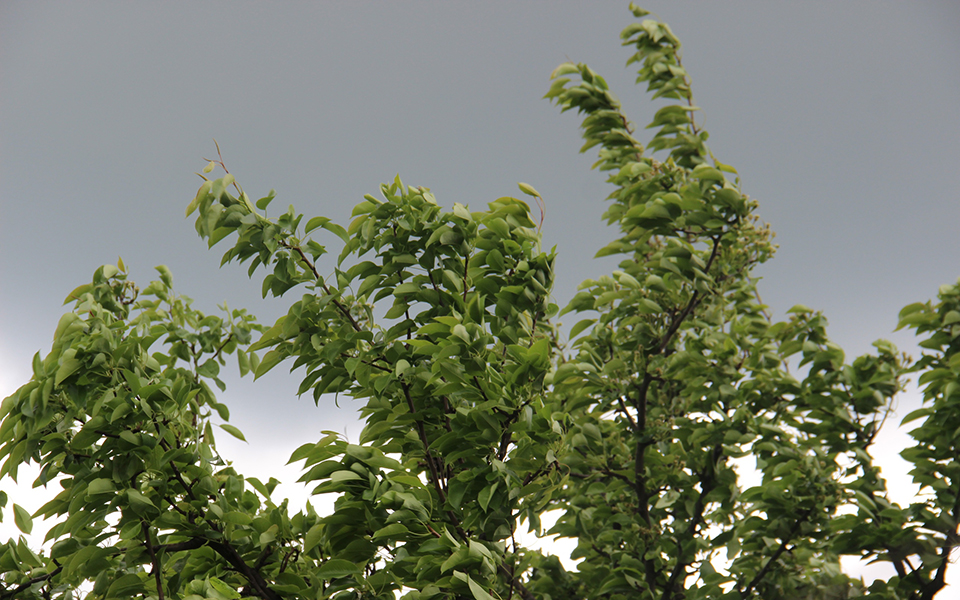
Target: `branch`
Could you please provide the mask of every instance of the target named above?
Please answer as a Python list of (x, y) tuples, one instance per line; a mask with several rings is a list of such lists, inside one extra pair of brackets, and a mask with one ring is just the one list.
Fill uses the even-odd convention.
[(630, 480), (627, 476), (614, 472), (607, 467), (604, 467), (598, 472), (609, 477), (621, 480), (632, 487), (634, 482)]
[(463, 290), (462, 295), (462, 299), (464, 303), (466, 303), (468, 290), (467, 279), (467, 275), (469, 268), (470, 253), (469, 248), (464, 259), (464, 269), (462, 281)]
[[(180, 483), (191, 500), (195, 500), (197, 499), (192, 490), (192, 486), (188, 485), (174, 462), (170, 460), (170, 465), (177, 480)], [(168, 451), (171, 449), (166, 441), (161, 437), (158, 442), (164, 450)]]
[(161, 574), (161, 565), (152, 542), (149, 527), (146, 521), (141, 520), (141, 529), (144, 536), (145, 544), (151, 557), (152, 571), (155, 579), (157, 592), (158, 596), (158, 600), (165, 600), (163, 589)]
[(313, 274), (324, 293), (331, 297), (332, 302), (341, 314), (348, 320), (355, 331), (359, 332), (364, 329), (359, 325), (350, 312), (337, 298), (335, 298), (315, 267), (310, 261), (299, 246), (293, 246), (284, 240), (281, 240), (277, 243), (286, 248), (296, 251)]
[(267, 583), (260, 573), (247, 565), (234, 547), (228, 544), (212, 540), (207, 540), (206, 543), (212, 548), (232, 566), (245, 576), (256, 594), (264, 600), (284, 600), (281, 596), (269, 588)]
[[(426, 461), (430, 470), (432, 482), (440, 498), (441, 502), (446, 502), (445, 494), (440, 483), (438, 470), (433, 456), (429, 446), (429, 441), (424, 426), (423, 421), (419, 419), (415, 419), (417, 429), (425, 454)], [(417, 412), (409, 390), (409, 386), (405, 383), (400, 383), (411, 414), (415, 416)]]
[[(637, 441), (635, 448), (634, 467), (634, 486), (638, 499), (638, 508), (647, 525), (651, 525), (648, 502), (649, 498), (645, 484), (645, 450), (652, 442), (651, 436), (647, 435)], [(635, 406), (638, 411), (637, 422), (637, 433), (644, 433), (646, 429), (646, 396), (652, 377), (647, 373), (638, 389), (638, 399)]]
[[(441, 484), (439, 473), (436, 462), (429, 447), (429, 441), (422, 420), (416, 419), (415, 421), (418, 433), (425, 453), (425, 457), (430, 473), (431, 482), (438, 495), (441, 504), (446, 504), (446, 495)], [(465, 542), (469, 537), (463, 529), (459, 520), (451, 510), (446, 510), (447, 515), (458, 534)], [(416, 409), (409, 391), (409, 386), (405, 383), (401, 383), (402, 388), (410, 411), (412, 415), (416, 415)]]
[(538, 598), (531, 593), (515, 575), (513, 567), (500, 564), (498, 567), (498, 571), (510, 580), (512, 588), (517, 590), (520, 596), (525, 600), (538, 600)]
[(711, 453), (710, 462), (699, 475), (701, 482), (701, 491), (695, 503), (693, 510), (693, 515), (683, 536), (677, 538), (677, 562), (664, 589), (660, 600), (668, 600), (681, 574), (686, 573), (686, 567), (693, 561), (683, 562), (683, 538), (692, 538), (703, 519), (703, 513), (706, 505), (705, 498), (716, 486), (716, 462), (722, 455), (722, 444), (716, 444)]
[[(422, 420), (415, 419), (417, 430), (424, 449), (426, 461), (429, 469), (431, 482), (438, 495), (441, 504), (446, 504), (446, 495), (441, 484), (435, 460), (429, 447), (429, 441)], [(512, 569), (500, 563), (497, 570), (505, 575), (524, 600), (538, 600), (532, 593), (527, 590), (520, 580), (516, 578)], [(457, 533), (463, 541), (469, 541), (469, 537), (463, 528), (459, 520), (452, 510), (447, 510), (446, 513)], [(416, 409), (409, 391), (409, 386), (405, 383), (400, 383), (411, 414), (416, 415)], [(431, 532), (440, 537), (433, 529), (428, 526)]]
[(432, 287), (437, 292), (438, 296), (438, 303), (441, 308), (444, 308), (444, 305), (442, 297), (442, 293), (435, 282), (432, 276), (432, 271), (427, 270), (427, 274)]
[(813, 511), (813, 508), (809, 508), (801, 512), (790, 532), (783, 540), (777, 550), (760, 570), (747, 586), (741, 595), (745, 598), (749, 597), (753, 592), (754, 588), (759, 584), (761, 580), (788, 547), (793, 537), (799, 530), (802, 524)]
[[(638, 501), (637, 509), (647, 528), (653, 530), (652, 522), (649, 512), (649, 494), (646, 488), (645, 473), (645, 451), (652, 442), (652, 436), (646, 435), (637, 441), (635, 448), (634, 467), (634, 480), (633, 484)], [(641, 435), (646, 429), (646, 394), (653, 377), (647, 372), (638, 390), (638, 399), (636, 405), (638, 411), (636, 432)], [(652, 558), (645, 558), (643, 561), (645, 569), (645, 577), (648, 587), (651, 591), (656, 589), (656, 582), (658, 573), (657, 568)]]
[(167, 552), (174, 553), (187, 550), (192, 550), (197, 549), (205, 545), (207, 540), (200, 538), (192, 538), (190, 540), (178, 543), (158, 545), (154, 547), (156, 552)]
[[(945, 585), (945, 580), (946, 570), (949, 563), (949, 556), (957, 541), (956, 535), (957, 529), (955, 525), (953, 532), (948, 532), (941, 548), (939, 557), (940, 563), (934, 579), (927, 584), (923, 586), (923, 591), (922, 600), (932, 600), (936, 593), (940, 591)], [(955, 497), (955, 503), (952, 512), (953, 522), (957, 524), (957, 519), (960, 514), (960, 488)]]
[(618, 401), (621, 411), (627, 418), (633, 431), (639, 433), (638, 425), (628, 411), (622, 398), (623, 397), (618, 397)]
[(232, 339), (233, 335), (231, 332), (227, 336), (221, 344), (216, 350), (212, 357), (213, 359), (217, 359), (221, 352), (228, 342)]
[[(657, 350), (656, 354), (660, 354), (664, 352), (670, 341), (677, 331), (684, 320), (685, 320), (700, 301), (700, 292), (695, 290), (684, 308), (677, 317), (673, 319)], [(719, 253), (720, 245), (720, 237), (713, 237), (713, 248), (703, 271), (705, 274), (709, 272)]]
[(18, 598), (20, 593), (28, 589), (38, 583), (50, 580), (52, 578), (58, 574), (63, 570), (63, 566), (58, 566), (55, 570), (45, 575), (35, 577), (27, 581), (11, 590), (0, 593), (0, 600), (13, 599)]

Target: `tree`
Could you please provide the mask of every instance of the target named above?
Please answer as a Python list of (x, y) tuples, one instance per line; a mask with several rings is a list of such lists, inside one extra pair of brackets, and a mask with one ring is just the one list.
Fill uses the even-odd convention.
[[(911, 362), (886, 341), (850, 363), (827, 337), (823, 315), (797, 305), (784, 322), (772, 322), (757, 294), (752, 268), (772, 257), (771, 231), (754, 216), (757, 203), (742, 192), (735, 170), (709, 153), (675, 35), (662, 23), (643, 19), (621, 34), (653, 97), (674, 101), (655, 113), (652, 141), (643, 146), (602, 77), (581, 63), (558, 66), (546, 97), (583, 115), (584, 151), (596, 147), (613, 189), (604, 217), (618, 234), (599, 254), (620, 256), (619, 270), (587, 282), (562, 312), (550, 299), (554, 251), (540, 248), (542, 216), (516, 197), (502, 197), (480, 212), (458, 204), (444, 211), (426, 188), (407, 186), (398, 178), (358, 204), (349, 227), (289, 210), (275, 219), (265, 216), (274, 194), (253, 202), (219, 158), (203, 170), (224, 169), (224, 177), (205, 181), (186, 211), (209, 246), (231, 240), (222, 262), (249, 262), (249, 274), (261, 273), (263, 294), (300, 296), (273, 327), (262, 327), (242, 309), (206, 316), (174, 293), (168, 269), (142, 290), (127, 279), (125, 264), (105, 265), (66, 298), (75, 307), (60, 320), (50, 354), (34, 358), (32, 379), (2, 403), (0, 476), (16, 479), (19, 466), (30, 461), (42, 467), (36, 485), (59, 485), (63, 489), (33, 515), (14, 504), (16, 524), (28, 534), (34, 517), (53, 519), (48, 552), (34, 553), (23, 539), (0, 546), (0, 598), (301, 598), (595, 598), (847, 598), (932, 598), (942, 588), (960, 517), (960, 358), (960, 285), (942, 287), (937, 301), (904, 307), (900, 323), (923, 336), (924, 356)], [(213, 424), (241, 438), (211, 386), (232, 354), (243, 374), (262, 375), (282, 362), (303, 374), (300, 394), (346, 394), (363, 403), (366, 425), (356, 445), (331, 432), (290, 457), (304, 463), (303, 481), (337, 497), (333, 512), (321, 516), (310, 506), (294, 515), (270, 496), (277, 482), (242, 477), (216, 452)], [(906, 376), (917, 373), (926, 404), (903, 420), (917, 421), (916, 446), (903, 452), (925, 494), (907, 508), (891, 502), (868, 450)], [(556, 557), (520, 547), (515, 534), (552, 510), (562, 514), (550, 532), (577, 540), (578, 570), (567, 572)], [(839, 570), (843, 554), (890, 563), (897, 575), (865, 585)], [(344, 244), (332, 274), (321, 275), (317, 261), (328, 252), (317, 233)], [(746, 489), (735, 461), (753, 456), (763, 483)], [(555, 319), (566, 312), (582, 317), (564, 340)], [(534, 187), (520, 183), (522, 193), (542, 203)]]

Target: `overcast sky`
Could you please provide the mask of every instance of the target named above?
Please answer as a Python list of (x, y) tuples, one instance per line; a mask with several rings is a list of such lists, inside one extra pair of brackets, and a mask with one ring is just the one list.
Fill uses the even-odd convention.
[[(599, 221), (608, 187), (602, 174), (590, 170), (594, 154), (579, 155), (578, 119), (543, 100), (551, 70), (563, 61), (586, 62), (606, 78), (641, 132), (656, 108), (634, 81), (617, 34), (632, 20), (624, 2), (425, 2), (409, 3), (93, 2), (43, 3), (8, 0), (0, 4), (0, 284), (0, 395), (6, 396), (29, 377), (31, 355), (48, 350), (64, 296), (102, 265), (122, 256), (134, 280), (146, 284), (158, 263), (171, 267), (177, 289), (210, 313), (222, 301), (249, 308), (268, 324), (285, 311), (285, 303), (264, 301), (241, 266), (218, 268), (221, 251), (208, 251), (182, 212), (201, 182), (195, 175), (219, 141), (229, 168), (253, 198), (276, 188), (275, 208), (292, 203), (302, 212), (346, 221), (354, 204), (398, 173), (409, 184), (430, 187), (444, 207), (459, 202), (480, 208), (500, 195), (518, 195), (517, 181), (529, 182), (543, 194), (548, 208), (543, 230), (547, 245), (559, 246), (557, 302), (564, 305), (580, 281), (613, 267), (590, 257), (614, 235)], [(938, 286), (960, 277), (958, 174), (960, 159), (960, 2), (674, 2), (646, 2), (680, 37), (697, 104), (715, 156), (739, 169), (745, 192), (760, 200), (760, 215), (776, 229), (781, 251), (762, 271), (761, 294), (777, 315), (798, 302), (826, 312), (832, 337), (852, 355), (864, 353), (875, 338), (887, 337), (916, 354), (911, 337), (892, 333), (900, 306), (935, 296)], [(296, 381), (279, 369), (255, 384), (232, 382), (225, 399), (250, 445), (223, 440), (221, 446), (245, 474), (270, 474), (270, 460), (284, 462), (292, 449), (326, 429), (359, 433), (349, 401), (317, 411), (309, 399), (295, 399)], [(902, 473), (892, 461), (887, 477)]]

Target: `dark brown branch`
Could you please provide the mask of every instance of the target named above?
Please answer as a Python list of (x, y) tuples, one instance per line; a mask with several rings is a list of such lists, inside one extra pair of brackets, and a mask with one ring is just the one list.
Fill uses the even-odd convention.
[(447, 396), (443, 396), (442, 399), (444, 411), (445, 427), (448, 432), (452, 432), (452, 425), (449, 416), (451, 414), (454, 412), (450, 404)]
[(427, 270), (427, 274), (430, 282), (434, 290), (438, 295), (438, 303), (441, 308), (444, 308), (444, 305), (441, 291), (438, 287), (432, 276), (432, 271)]
[(627, 418), (630, 424), (631, 429), (635, 432), (639, 433), (638, 425), (628, 411), (622, 398), (623, 397), (618, 397), (618, 401), (621, 411)]
[(465, 255), (464, 262), (464, 271), (462, 281), (463, 290), (462, 295), (462, 299), (465, 304), (467, 300), (468, 287), (467, 283), (467, 275), (469, 267), (470, 254), (469, 249)]
[(192, 538), (189, 540), (176, 543), (159, 545), (155, 546), (155, 552), (165, 552), (174, 553), (182, 551), (198, 549), (206, 544), (206, 540), (199, 538)]
[(677, 562), (664, 588), (661, 600), (667, 600), (671, 597), (681, 575), (686, 574), (686, 568), (692, 561), (685, 561), (683, 557), (683, 542), (685, 538), (693, 539), (702, 521), (706, 503), (706, 497), (716, 486), (716, 463), (722, 455), (722, 445), (716, 443), (710, 455), (710, 463), (704, 466), (704, 471), (698, 474), (701, 482), (701, 491), (694, 505), (692, 517), (683, 535), (677, 538)]
[(158, 600), (165, 600), (162, 581), (161, 565), (156, 553), (152, 541), (149, 527), (146, 521), (141, 520), (141, 528), (147, 549), (151, 558), (152, 570), (155, 580), (158, 597)]
[[(635, 431), (643, 437), (636, 442), (635, 453), (635, 488), (638, 498), (638, 509), (649, 527), (650, 523), (649, 508), (649, 495), (645, 485), (645, 452), (648, 446), (653, 443), (652, 436), (646, 433), (646, 413), (647, 397), (651, 383), (656, 379), (651, 373), (647, 372), (637, 387), (637, 398), (633, 405), (638, 413), (635, 425)], [(663, 354), (683, 322), (699, 303), (700, 299), (699, 291), (694, 291), (686, 305), (679, 314), (673, 315), (669, 326), (654, 354)], [(713, 247), (704, 272), (708, 272), (719, 253), (719, 247), (720, 238), (716, 236), (713, 240)]]
[[(415, 418), (416, 427), (423, 447), (427, 464), (431, 474), (431, 481), (438, 493), (439, 498), (442, 503), (446, 503), (446, 497), (440, 481), (438, 468), (429, 446), (429, 441), (422, 419)], [(402, 387), (408, 407), (412, 416), (416, 417), (417, 411), (409, 391), (409, 386), (405, 383), (400, 383)]]
[(652, 436), (645, 433), (646, 427), (646, 395), (652, 378), (648, 373), (638, 389), (638, 399), (635, 406), (638, 412), (637, 421), (637, 432), (642, 434), (641, 439), (637, 441), (635, 448), (634, 465), (634, 485), (638, 500), (638, 509), (646, 524), (650, 527), (651, 523), (649, 512), (649, 495), (646, 490), (645, 479), (645, 450), (652, 442)]
[(533, 472), (528, 474), (523, 481), (523, 486), (527, 485), (544, 473), (547, 469), (555, 467), (557, 463), (555, 461), (545, 466), (540, 468)]
[(41, 576), (35, 577), (27, 581), (11, 590), (0, 593), (0, 600), (13, 599), (18, 598), (20, 593), (28, 589), (35, 584), (50, 580), (57, 575), (63, 570), (63, 566), (59, 566), (53, 571)]
[[(422, 419), (415, 419), (417, 431), (424, 449), (425, 459), (429, 469), (431, 482), (438, 495), (439, 500), (441, 504), (446, 504), (446, 494), (443, 488), (435, 458), (433, 456), (429, 446), (429, 441)], [(459, 520), (453, 512), (448, 509), (446, 513), (451, 523), (462, 540), (466, 541), (469, 537), (463, 529)], [(401, 384), (411, 415), (416, 415), (416, 409), (409, 391), (409, 387), (405, 382)]]
[[(671, 340), (683, 322), (700, 302), (700, 292), (695, 290), (681, 313), (673, 319), (658, 348), (655, 354), (661, 354), (665, 351)], [(703, 272), (708, 274), (719, 253), (720, 245), (719, 246), (720, 238), (716, 236), (713, 240), (713, 247)]]
[[(340, 353), (340, 357), (345, 359), (358, 358), (361, 363), (384, 372), (393, 373), (394, 369), (380, 365), (368, 360), (365, 360), (361, 358), (352, 356), (346, 353)], [(378, 360), (385, 360), (381, 357), (377, 357)]]
[(605, 467), (599, 472), (605, 475), (620, 480), (626, 483), (632, 487), (634, 482), (630, 480), (630, 478), (624, 475), (614, 472), (607, 467)]
[[(953, 532), (947, 532), (946, 538), (941, 548), (939, 557), (940, 563), (933, 580), (923, 586), (922, 596), (922, 600), (932, 600), (935, 595), (945, 586), (945, 577), (951, 551), (957, 544), (957, 527), (955, 526)], [(955, 503), (952, 512), (953, 522), (957, 524), (957, 520), (960, 515), (960, 490), (959, 488), (955, 498)]]
[[(429, 446), (429, 442), (422, 419), (415, 419), (416, 427), (424, 449), (426, 462), (430, 471), (431, 482), (438, 495), (439, 500), (441, 504), (446, 504), (446, 495), (440, 480), (438, 468)], [(510, 580), (524, 600), (537, 600), (514, 575), (513, 570), (502, 564), (498, 566), (498, 570)], [(455, 530), (463, 541), (468, 541), (469, 537), (457, 517), (452, 510), (447, 510), (446, 513)], [(416, 415), (416, 409), (407, 384), (401, 383), (408, 406), (412, 415)], [(431, 532), (439, 538), (438, 533), (428, 526)]]
[(899, 577), (902, 579), (906, 578), (907, 574), (904, 565), (904, 561), (900, 559), (897, 559), (892, 561)]
[(217, 359), (223, 349), (232, 338), (233, 334), (232, 333), (227, 335), (227, 336), (224, 340), (216, 350), (212, 356), (213, 359)]
[(498, 571), (502, 574), (507, 577), (510, 582), (512, 587), (515, 588), (523, 600), (538, 600), (537, 597), (532, 594), (515, 575), (512, 565), (508, 566), (501, 563), (498, 567)]
[(484, 401), (488, 403), (489, 399), (483, 389), (478, 377), (474, 374), (473, 380)]
[[(647, 448), (652, 442), (652, 436), (645, 433), (646, 425), (646, 394), (653, 377), (647, 373), (638, 391), (638, 399), (636, 405), (638, 412), (636, 424), (638, 433), (643, 436), (637, 442), (635, 447), (634, 468), (634, 480), (633, 484), (638, 501), (637, 509), (647, 528), (652, 530), (653, 526), (649, 511), (650, 494), (646, 487), (645, 466), (645, 453)], [(644, 558), (644, 563), (647, 586), (651, 591), (655, 589), (658, 574), (657, 567), (651, 558)]]
[(271, 545), (268, 545), (262, 549), (260, 554), (256, 562), (253, 567), (254, 569), (259, 570), (264, 566), (272, 553), (273, 549)]
[(264, 600), (283, 600), (281, 596), (269, 588), (267, 582), (260, 573), (247, 565), (234, 547), (229, 544), (208, 539), (207, 544), (212, 548), (233, 567), (243, 575), (248, 581), (252, 589), (258, 596)]
[(813, 508), (809, 508), (801, 512), (790, 532), (782, 541), (779, 547), (771, 557), (758, 572), (741, 594), (743, 598), (747, 598), (752, 595), (754, 589), (760, 582), (773, 565), (786, 550), (794, 536), (796, 535), (803, 523), (813, 511)]
[(591, 543), (591, 547), (596, 553), (609, 561), (611, 558), (610, 554), (599, 547), (595, 543)]
[[(188, 485), (173, 461), (171, 461), (170, 465), (177, 480), (181, 485), (191, 500), (197, 500), (196, 496), (193, 494), (192, 487)], [(158, 442), (165, 451), (169, 451), (170, 449), (169, 444), (161, 437)]]
[(324, 293), (331, 297), (332, 302), (337, 309), (350, 323), (354, 330), (360, 332), (362, 328), (350, 312), (339, 300), (335, 298), (314, 265), (313, 265), (299, 246), (293, 246), (283, 240), (278, 243), (284, 247), (296, 251), (300, 257), (310, 270), (314, 276)]
[(286, 554), (282, 560), (279, 572), (283, 573), (287, 567), (291, 558), (295, 561), (299, 556), (299, 549), (293, 548)]
[(512, 442), (512, 433), (509, 428), (510, 423), (508, 422), (502, 433), (499, 447), (497, 453), (498, 460), (503, 461), (505, 458), (511, 442)]

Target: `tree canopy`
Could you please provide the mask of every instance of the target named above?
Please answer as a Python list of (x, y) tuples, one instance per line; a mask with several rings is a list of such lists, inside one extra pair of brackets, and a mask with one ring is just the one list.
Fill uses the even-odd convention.
[[(943, 588), (960, 512), (960, 284), (942, 286), (936, 300), (908, 305), (899, 320), (921, 337), (922, 357), (910, 360), (885, 341), (851, 362), (826, 335), (824, 316), (800, 305), (775, 322), (759, 298), (754, 268), (773, 256), (772, 231), (755, 216), (757, 202), (743, 192), (736, 170), (710, 153), (674, 32), (631, 5), (636, 19), (620, 36), (652, 98), (664, 100), (644, 145), (603, 78), (584, 64), (560, 64), (545, 97), (582, 115), (583, 151), (595, 151), (612, 188), (603, 217), (614, 233), (598, 254), (620, 257), (619, 269), (586, 282), (562, 310), (551, 296), (555, 250), (542, 248), (543, 200), (531, 184), (519, 183), (520, 198), (504, 196), (478, 211), (458, 203), (444, 210), (428, 189), (394, 180), (357, 205), (347, 226), (290, 209), (268, 217), (273, 192), (253, 202), (219, 158), (203, 169), (205, 180), (185, 211), (209, 246), (227, 244), (221, 263), (245, 263), (266, 294), (291, 298), (288, 313), (268, 328), (240, 308), (206, 316), (173, 291), (169, 269), (142, 289), (128, 279), (124, 262), (99, 268), (91, 281), (70, 292), (49, 353), (33, 360), (33, 378), (4, 401), (0, 413), (0, 476), (16, 481), (22, 464), (40, 465), (36, 483), (61, 489), (33, 515), (14, 503), (15, 524), (26, 534), (40, 516), (52, 521), (45, 550), (32, 549), (23, 537), (0, 545), (0, 599), (147, 598), (159, 600), (320, 598), (641, 599), (849, 598), (930, 599)], [(340, 394), (361, 403), (365, 426), (356, 444), (333, 432), (293, 452), (314, 494), (336, 494), (333, 510), (321, 515), (311, 505), (295, 513), (272, 496), (278, 481), (244, 477), (215, 449), (215, 427), (242, 439), (218, 393), (227, 359), (257, 377), (282, 364), (301, 377), (300, 395)], [(923, 493), (908, 507), (892, 502), (869, 450), (907, 376), (917, 374), (925, 405), (905, 417), (916, 444), (902, 453)], [(547, 512), (560, 515), (548, 533), (576, 540), (575, 571), (547, 552), (522, 547), (516, 535), (527, 527), (538, 532)], [(895, 576), (866, 583), (842, 573), (841, 555), (889, 563)], [(335, 267), (327, 274), (318, 266), (330, 243), (340, 246)], [(760, 484), (745, 486), (743, 458), (754, 460)], [(578, 320), (567, 332), (556, 320), (567, 313)]]

